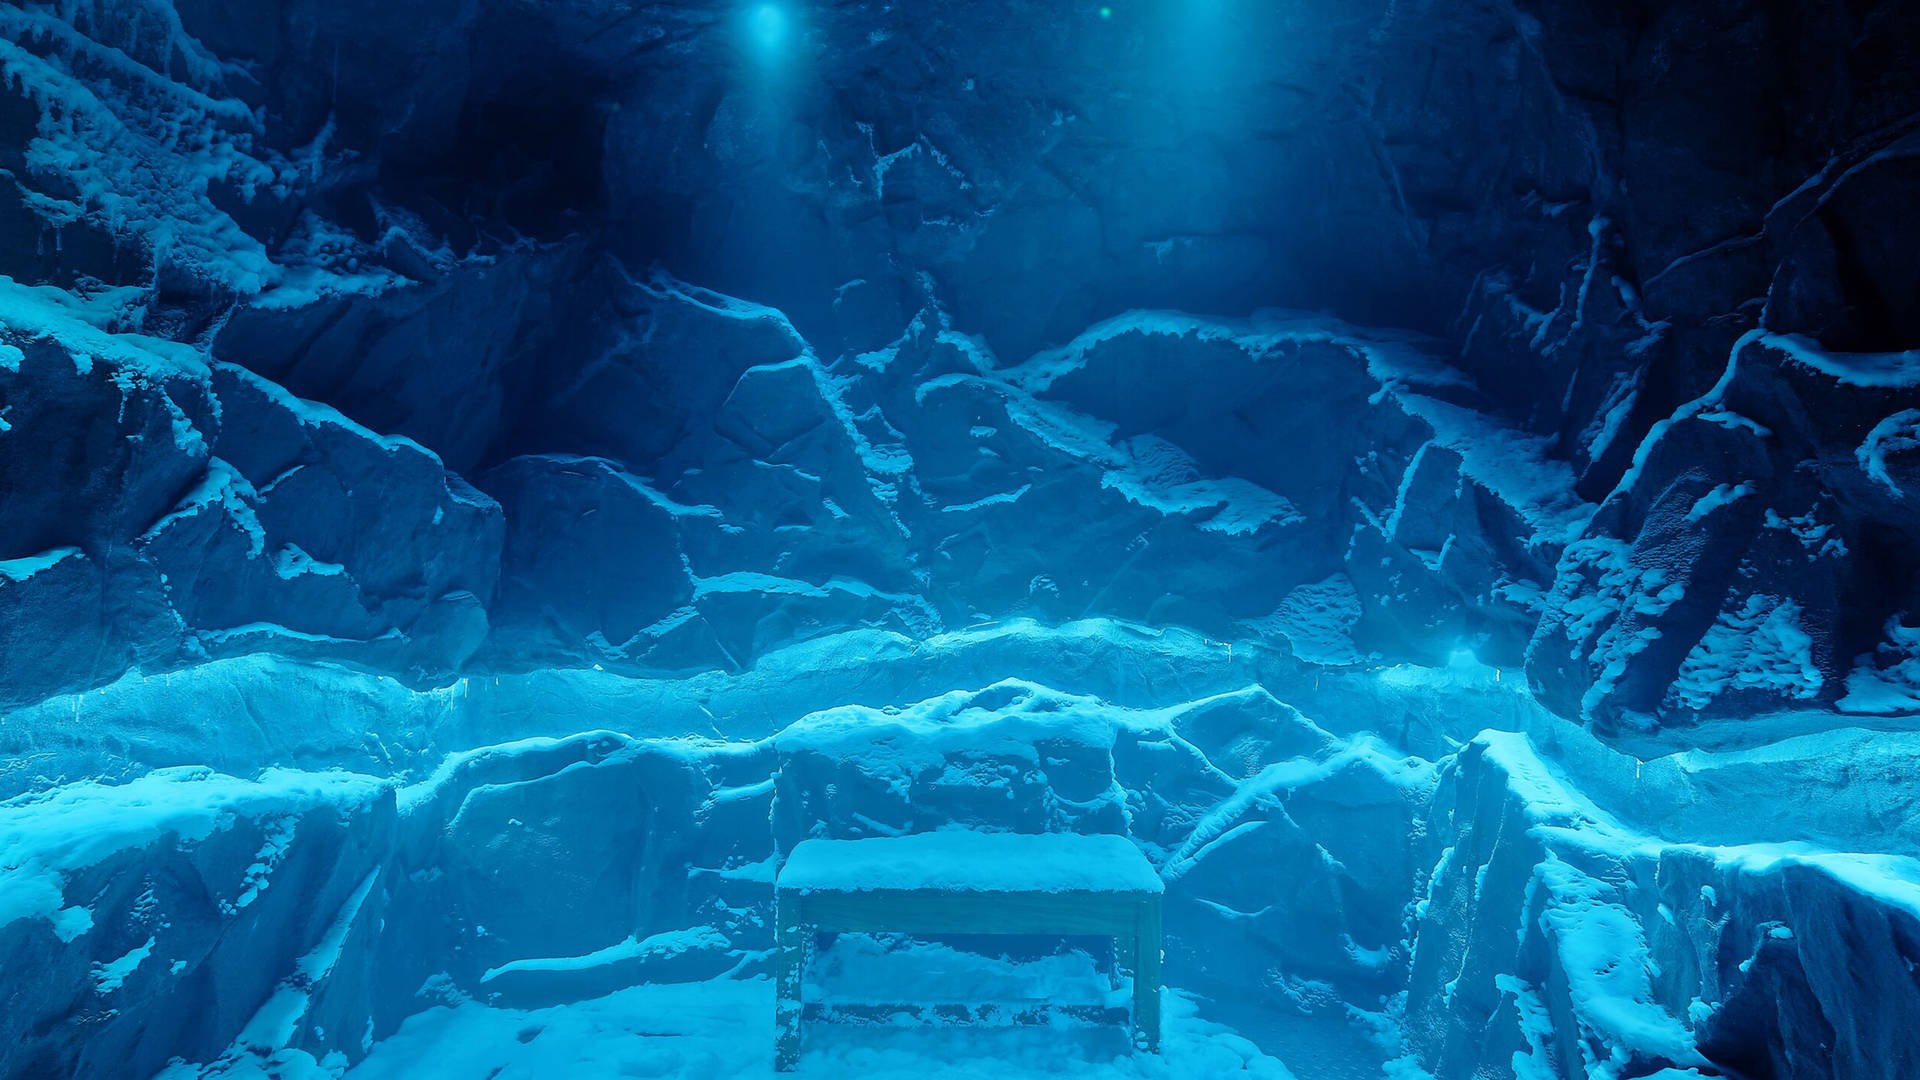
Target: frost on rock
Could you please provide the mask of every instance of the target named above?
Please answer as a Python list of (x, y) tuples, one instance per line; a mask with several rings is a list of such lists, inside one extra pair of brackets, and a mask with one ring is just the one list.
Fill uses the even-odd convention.
[[(1920, 410), (1908, 409), (1890, 415), (1872, 428), (1858, 448), (1857, 458), (1861, 467), (1871, 479), (1882, 485), (1896, 497), (1903, 498), (1912, 486), (1911, 462), (1903, 463), (1899, 459), (1920, 450)], [(1895, 470), (1901, 470), (1898, 478)]]
[(1885, 638), (1873, 656), (1860, 658), (1854, 670), (1847, 676), (1846, 694), (1837, 705), (1842, 711), (1853, 713), (1911, 713), (1920, 710), (1920, 627), (1908, 626), (1903, 615), (1889, 620), (1884, 629)]
[(1353, 627), (1363, 613), (1358, 592), (1346, 577), (1339, 575), (1318, 582), (1302, 585), (1291, 591), (1271, 616), (1246, 623), (1247, 627), (1261, 633), (1284, 635), (1298, 656), (1315, 663), (1342, 664), (1360, 660), (1351, 635)]
[(1758, 692), (1769, 699), (1790, 701), (1810, 699), (1820, 692), (1824, 680), (1813, 659), (1813, 640), (1800, 625), (1801, 608), (1790, 600), (1751, 595), (1738, 610), (1724, 611), (1682, 664), (1672, 692), (1688, 708), (1701, 709), (1720, 695)]
[(803, 1075), (1454, 1080), (1894, 1080), (1919, 1075), (1920, 833), (1911, 769), (1920, 748), (1920, 336), (1907, 209), (1917, 204), (1910, 5), (1670, 4), (1657, 20), (1577, 17), (1562, 5), (1289, 4), (1284, 12), (973, 4), (746, 5), (23, 0), (0, 9), (0, 1077), (770, 1076), (776, 882), (822, 857), (870, 887), (1082, 886), (1115, 879), (1164, 901), (1166, 1038), (1160, 1055), (1133, 1054), (1123, 1029), (1132, 973), (1099, 939), (828, 933), (812, 941)]
[(216, 186), (247, 197), (285, 183), (272, 164), (252, 155), (259, 120), (241, 100), (223, 95), (238, 68), (218, 60), (185, 30), (170, 0), (103, 0), (82, 6), (29, 4), (0, 11), (0, 77), (39, 111), (37, 129), (25, 148), (23, 173), (11, 177), (19, 197), (49, 223), (57, 246), (67, 227), (93, 227), (129, 244), (155, 243), (154, 258), (243, 296), (270, 285), (276, 271), (264, 248), (214, 202)]
[[(1760, 467), (1784, 422), (1729, 423), (1735, 381), (1649, 439), (1635, 476), (1597, 505), (1581, 498), (1549, 441), (1514, 423), (1428, 340), (1279, 312), (1240, 322), (1142, 311), (1012, 367), (921, 317), (878, 363), (826, 361), (780, 313), (655, 276), (620, 275), (622, 349), (568, 394), (531, 400), (470, 480), (426, 445), (299, 396), (245, 365), (129, 332), (114, 296), (77, 301), (22, 287), (6, 320), (8, 428), (47, 452), (7, 457), (28, 527), (0, 567), (0, 594), (16, 600), (7, 683), (18, 874), (0, 892), (0, 950), (50, 967), (60, 991), (22, 1019), (15, 1062), (137, 1060), (185, 1078), (312, 1067), (320, 1075), (374, 1075), (456, 1049), (489, 1070), (580, 1044), (466, 1034), (499, 1023), (601, 1033), (670, 985), (681, 1005), (649, 1020), (687, 1029), (660, 1067), (752, 1074), (766, 1063), (699, 1009), (766, 992), (774, 875), (801, 843), (985, 832), (1109, 834), (1144, 858), (1167, 896), (1171, 1078), (1210, 1068), (1297, 1075), (1338, 1060), (1439, 1077), (1588, 1060), (1592, 1077), (1707, 1069), (1755, 1040), (1794, 1062), (1816, 1052), (1804, 1031), (1755, 1011), (1772, 989), (1832, 996), (1832, 976), (1799, 951), (1817, 939), (1861, 965), (1881, 938), (1848, 939), (1810, 914), (1838, 905), (1888, 940), (1908, 931), (1909, 836), (1875, 818), (1875, 800), (1899, 799), (1894, 767), (1830, 806), (1778, 786), (1737, 815), (1724, 793), (1771, 774), (1835, 790), (1820, 744), (1748, 750), (1751, 713), (1827, 703), (1886, 717), (1911, 711), (1911, 632), (1896, 617), (1869, 653), (1849, 653), (1818, 593), (1865, 536), (1845, 501), (1886, 486), (1841, 456), (1851, 488), (1808, 490)], [(1023, 940), (997, 986), (1070, 970), (1099, 996), (1102, 955)], [(916, 944), (825, 956), (826, 971), (867, 970), (869, 996), (911, 995)], [(1658, 747), (1688, 722), (1733, 717), (1725, 755), (1639, 761), (1605, 743)], [(206, 984), (240, 1003), (187, 1042), (139, 1042)], [(121, 809), (81, 853), (47, 850), (70, 800)], [(92, 431), (122, 454), (78, 493), (47, 480), (85, 464)], [(44, 1019), (77, 1008), (101, 1019), (88, 1039)], [(1703, 446), (1742, 464), (1712, 475), (1685, 466)], [(1013, 1067), (1071, 1076), (1088, 1058)], [(698, 372), (672, 366), (687, 348), (715, 358)], [(1323, 400), (1366, 420), (1330, 424)]]
[[(118, 1053), (154, 1018), (192, 1007), (190, 987), (205, 979), (255, 1004), (199, 1023), (207, 1039), (172, 1075), (235, 1075), (306, 1057), (376, 1076), (425, 1055), (469, 1054), (487, 1066), (573, 1052), (591, 1071), (612, 1051), (555, 1034), (493, 1040), (478, 1031), (535, 1014), (552, 1033), (633, 1016), (730, 1047), (713, 1067), (762, 1075), (767, 1051), (695, 1003), (760, 1001), (766, 984), (774, 870), (809, 837), (916, 844), (916, 872), (977, 874), (949, 850), (976, 830), (1105, 833), (1143, 854), (1166, 891), (1170, 1019), (1165, 1076), (1267, 1058), (1211, 1019), (1206, 1001), (1238, 1000), (1295, 1076), (1329, 1062), (1362, 1060), (1454, 1076), (1503, 1066), (1515, 1052), (1539, 1065), (1575, 1054), (1620, 1068), (1700, 1068), (1732, 1046), (1770, 1045), (1787, 1061), (1827, 1052), (1820, 1040), (1754, 1009), (1780, 991), (1831, 1002), (1839, 979), (1891, 977), (1895, 939), (1920, 926), (1920, 868), (1907, 858), (1765, 841), (1781, 821), (1859, 821), (1827, 792), (1866, 759), (1817, 746), (1646, 764), (1646, 771), (1590, 742), (1555, 766), (1519, 733), (1472, 731), (1492, 709), (1521, 707), (1524, 693), (1487, 675), (1344, 672), (1299, 685), (1331, 730), (1254, 685), (1190, 698), (1166, 688), (1128, 705), (1026, 681), (808, 713), (763, 741), (590, 733), (525, 739), (417, 761), (408, 780), (277, 769), (249, 782), (204, 769), (154, 771), (126, 784), (72, 784), (4, 806), (8, 864), (33, 868), (0, 888), (0, 947), (71, 973), (71, 994), (33, 1009), (116, 1009), (72, 1055)], [(1099, 958), (1036, 940), (1002, 962), (937, 945), (868, 940), (822, 946), (817, 999), (902, 1007), (941, 984), (970, 1001), (1099, 1000), (1108, 985)], [(1436, 756), (1423, 759), (1349, 725), (1411, 689), (1438, 703), (1437, 730), (1401, 733)], [(1874, 1014), (1827, 1011), (1859, 1062), (1905, 1062)], [(1142, 671), (1173, 648), (1189, 667), (1210, 647), (1114, 634), (1101, 657)], [(864, 1028), (814, 1034), (810, 1061), (875, 1051)], [(965, 1027), (926, 1033), (987, 1050), (1026, 1037)], [(1104, 1057), (1074, 1052), (1041, 1069), (1098, 1076)], [(949, 680), (972, 661), (923, 653), (913, 665)], [(1571, 740), (1564, 723), (1527, 713), (1542, 740)], [(1874, 791), (1846, 789), (1867, 802), (1898, 792), (1897, 766)], [(17, 1045), (43, 1055), (67, 1036), (32, 1036)], [(929, 1049), (903, 1031), (901, 1067)], [(552, 919), (553, 888), (572, 896), (567, 920)], [(434, 707), (468, 711), (492, 709), (458, 696)], [(1116, 1030), (1095, 1023), (1083, 1032), (1096, 1048)], [(1764, 802), (1750, 777), (1781, 777)], [(450, 1010), (476, 1034), (443, 1030)], [(1775, 801), (1807, 788), (1806, 809)]]

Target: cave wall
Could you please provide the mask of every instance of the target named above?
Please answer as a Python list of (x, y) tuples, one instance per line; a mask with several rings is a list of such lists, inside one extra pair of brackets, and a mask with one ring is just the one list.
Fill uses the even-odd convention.
[[(431, 19), (374, 5), (100, 3), (8, 11), (6, 270), (16, 286), (61, 285), (85, 307), (11, 292), (3, 459), (13, 700), (242, 649), (329, 656), (428, 681), (535, 660), (668, 669), (748, 665), (764, 648), (849, 621), (925, 633), (991, 617), (1101, 613), (1238, 633), (1287, 605), (1335, 629), (1314, 655), (1421, 659), (1457, 646), (1526, 670), (1549, 705), (1630, 744), (1717, 743), (1722, 719), (1840, 707), (1877, 717), (1914, 707), (1910, 582), (1914, 282), (1898, 240), (1912, 197), (1914, 15), (1902, 5), (1323, 5), (1263, 18), (1149, 7), (1100, 16), (1013, 3), (807, 9), (770, 30), (705, 6), (451, 4)], [(1291, 409), (1400, 378), (1370, 358), (1370, 383), (1235, 328), (1239, 352), (1152, 330), (1137, 347), (1106, 320), (1142, 306), (1240, 314), (1275, 304), (1414, 331), (1474, 414), (1466, 437), (1371, 406), (1331, 439)], [(1060, 496), (1078, 468), (1034, 440), (962, 376), (1044, 368), (1048, 345), (1089, 356), (1083, 374), (1040, 379), (1039, 392), (1113, 428), (1118, 453), (1208, 485), (1164, 524), (1134, 489), (1062, 515), (1112, 529), (1073, 540), (1101, 580), (1041, 572), (1068, 556), (994, 521), (998, 500)], [(350, 453), (273, 434), (248, 370), (356, 424), (424, 447), (419, 493), (342, 513), (328, 495), (259, 490), (287, 466)], [(58, 360), (67, 315), (101, 330), (191, 341), (217, 362), (187, 358), (165, 399), (121, 399), (126, 363)], [(263, 519), (272, 549), (193, 510), (158, 539), (144, 530), (230, 485), (230, 471), (252, 486), (219, 503)], [(1272, 494), (1306, 521), (1215, 527), (1193, 547), (1180, 521), (1231, 515)], [(1159, 577), (1203, 552), (1254, 591)], [(1308, 440), (1325, 456), (1293, 479), (1266, 438)], [(1481, 463), (1517, 447), (1547, 472), (1499, 477)], [(213, 449), (148, 436), (160, 409)], [(111, 430), (138, 437), (133, 459), (99, 449)], [(372, 566), (413, 548), (426, 574)], [(437, 498), (455, 517), (410, 521)], [(43, 626), (64, 644), (43, 663)]]
[[(567, 1001), (625, 984), (755, 971), (776, 842), (936, 825), (1127, 831), (1167, 876), (1180, 925), (1169, 951), (1192, 987), (1235, 988), (1298, 1031), (1363, 1014), (1408, 1075), (1848, 1077), (1906, 1075), (1917, 908), (1909, 744), (1919, 706), (1920, 286), (1909, 251), (1920, 178), (1920, 15), (1907, 3), (1320, 2), (1253, 14), (1210, 5), (838, 4), (764, 24), (706, 4), (90, 0), (0, 8), (0, 838), (18, 874), (0, 897), (0, 962), (47, 978), (7, 982), (0, 1073), (360, 1053), (414, 1013), (465, 999)], [(554, 883), (592, 900), (576, 922), (544, 918)], [(89, 842), (44, 851), (57, 817)]]
[[(275, 767), (246, 779), (206, 767), (159, 769), (119, 784), (82, 781), (0, 807), (0, 846), (14, 868), (0, 896), (0, 962), (44, 975), (1, 982), (5, 1075), (215, 1075), (353, 1063), (415, 1016), (476, 1001), (522, 1010), (591, 999), (635, 985), (763, 976), (769, 963), (773, 873), (781, 853), (806, 836), (868, 837), (947, 826), (1127, 834), (1167, 882), (1167, 971), (1179, 990), (1255, 1015), (1289, 1067), (1304, 1075), (1365, 1067), (1433, 1077), (1904, 1077), (1915, 1065), (1904, 1025), (1918, 1005), (1910, 972), (1920, 940), (1915, 838), (1877, 834), (1911, 798), (1912, 736), (1880, 737), (1871, 754), (1841, 738), (1638, 765), (1492, 679), (1350, 676), (1340, 696), (1301, 710), (1253, 683), (1214, 693), (1139, 679), (1173, 652), (1188, 670), (1207, 644), (1110, 640), (1106, 659), (1137, 665), (1130, 705), (1096, 692), (1097, 674), (1065, 691), (1023, 679), (808, 711), (760, 740), (640, 738), (604, 730), (525, 738), (441, 756), (407, 776)], [(1354, 698), (1389, 713), (1400, 695), (1447, 726), (1406, 738), (1456, 752), (1410, 755), (1361, 724)], [(1843, 850), (1768, 839), (1803, 818), (1853, 844)], [(910, 661), (938, 685), (954, 686), (969, 661), (960, 651)], [(1473, 729), (1507, 709), (1527, 732)]]

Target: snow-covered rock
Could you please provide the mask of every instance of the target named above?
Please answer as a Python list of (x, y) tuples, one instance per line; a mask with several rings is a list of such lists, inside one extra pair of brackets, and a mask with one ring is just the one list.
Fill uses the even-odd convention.
[[(1547, 0), (1451, 5), (1305, 0), (1269, 10), (994, 0), (716, 5), (338, 0), (21, 0), (0, 16), (0, 1075), (392, 1075), (435, 1053), (464, 1068), (547, 1070), (589, 1041), (608, 1071), (753, 1076), (763, 1060), (722, 1014), (761, 1001), (773, 873), (795, 842), (957, 827), (1126, 834), (1167, 884), (1170, 1057), (1115, 1066), (1141, 1076), (1287, 1075), (1375, 1066), (1398, 1080), (1907, 1075), (1920, 839), (1909, 772), (1920, 724), (1920, 319), (1912, 244), (1918, 161), (1913, 4), (1787, 5), (1681, 0), (1644, 10)], [(862, 972), (898, 955), (1052, 990), (1105, 960), (1032, 940), (989, 962), (966, 948), (870, 940), (827, 965)], [(830, 1067), (932, 1077), (927, 1055), (831, 1052)], [(1088, 1071), (1024, 1054), (1006, 1076)]]
[(1669, 840), (1595, 805), (1518, 735), (1487, 732), (1445, 766), (1429, 820), (1428, 848), (1437, 855), (1410, 924), (1415, 958), (1405, 1008), (1407, 1044), (1414, 1060), (1437, 1077), (1467, 1077), (1489, 1069), (1524, 1077), (1646, 1075), (1663, 1067), (1706, 1075), (1900, 1076), (1915, 1067), (1915, 1047), (1899, 1019), (1916, 1006), (1916, 992), (1907, 971), (1920, 916), (1920, 868), (1910, 856), (1839, 853), (1810, 845), (1757, 842), (1714, 844)]
[(156, 672), (216, 657), (253, 652), (330, 657), (404, 673), (443, 672), (470, 657), (486, 633), (486, 608), (499, 572), (500, 509), (415, 442), (371, 432), (333, 411), (181, 345), (111, 331), (122, 314), (108, 294), (87, 303), (6, 282), (0, 332), (21, 359), (0, 371), (8, 426), (0, 435), (0, 483), (6, 491), (6, 574), (0, 577), (0, 700), (22, 704), (64, 689), (92, 688), (135, 666)]

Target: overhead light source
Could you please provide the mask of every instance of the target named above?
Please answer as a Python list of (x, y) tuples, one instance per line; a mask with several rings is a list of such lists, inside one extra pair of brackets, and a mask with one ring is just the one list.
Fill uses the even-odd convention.
[(777, 3), (761, 3), (751, 7), (747, 13), (747, 31), (749, 39), (759, 50), (768, 51), (778, 48), (784, 43), (789, 31), (790, 19), (788, 12)]

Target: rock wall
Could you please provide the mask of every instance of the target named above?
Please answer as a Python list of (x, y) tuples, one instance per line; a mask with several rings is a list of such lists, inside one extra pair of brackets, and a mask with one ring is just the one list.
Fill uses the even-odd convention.
[[(1561, 1077), (1900, 1077), (1915, 1065), (1899, 1019), (1912, 1009), (1920, 908), (1913, 839), (1869, 838), (1868, 821), (1907, 793), (1898, 773), (1869, 780), (1829, 742), (1643, 766), (1542, 713), (1533, 735), (1487, 730), (1438, 760), (1404, 754), (1369, 732), (1335, 733), (1256, 685), (1146, 708), (1014, 680), (886, 707), (842, 706), (810, 713), (761, 741), (640, 738), (605, 731), (526, 739), (445, 756), (410, 779), (273, 768), (248, 781), (206, 768), (159, 769), (122, 783), (78, 782), (0, 807), (0, 853), (14, 869), (0, 892), (0, 960), (46, 976), (6, 984), (6, 1075), (159, 1073), (174, 1057), (214, 1075), (258, 1063), (352, 1062), (418, 1012), (471, 999), (527, 1009), (593, 998), (637, 983), (759, 976), (767, 967), (773, 874), (781, 852), (807, 836), (859, 837), (951, 826), (1129, 834), (1167, 881), (1167, 970), (1174, 985), (1257, 1017), (1294, 1070), (1385, 1066), (1391, 1075)], [(1786, 841), (1806, 812), (1812, 804), (1854, 848)], [(1428, 680), (1420, 692), (1472, 724), (1475, 691)], [(1392, 699), (1391, 684), (1374, 683), (1376, 710)], [(1770, 788), (1754, 772), (1792, 777)]]
[[(1335, 737), (1256, 687), (1156, 709), (1129, 709), (1031, 684), (1008, 681), (887, 712), (848, 706), (812, 714), (760, 743), (639, 739), (607, 732), (525, 740), (449, 756), (411, 784), (351, 773), (272, 770), (247, 781), (202, 768), (158, 770), (125, 784), (77, 783), (0, 809), (0, 851), (26, 875), (0, 891), (0, 955), (9, 965), (45, 964), (46, 978), (9, 983), (4, 1074), (98, 1073), (112, 1062), (151, 1076), (175, 1057), (206, 1064), (358, 1057), (412, 1013), (472, 997), (534, 1006), (593, 997), (634, 983), (762, 974), (767, 966), (775, 853), (809, 835), (866, 836), (941, 825), (1131, 833), (1170, 878), (1171, 954), (1187, 987), (1254, 992), (1248, 1003), (1340, 1018), (1339, 994), (1394, 993), (1406, 958), (1392, 944), (1413, 875), (1406, 828), (1432, 784), (1432, 767), (1374, 742)], [(185, 1022), (183, 1012), (203, 999), (220, 1003)], [(562, 897), (571, 916), (551, 917)]]
[(91, 688), (135, 666), (161, 671), (217, 657), (269, 650), (284, 656), (321, 656), (415, 675), (447, 672), (470, 657), (486, 634), (486, 612), (499, 572), (501, 509), (411, 440), (375, 434), (326, 407), (297, 399), (244, 369), (210, 362), (190, 348), (97, 329), (88, 319), (112, 316), (95, 305), (71, 305), (9, 286), (7, 322), (13, 359), (0, 368), (7, 401), (0, 467), (10, 548), (25, 555), (0, 562), (0, 680), (8, 705), (34, 701), (61, 690)]
[[(206, 390), (172, 389), (188, 425), (226, 447), (173, 446), (102, 383), (62, 388), (60, 298), (17, 294), (7, 340), (52, 349), (0, 367), (7, 384), (8, 582), (54, 560), (5, 620), (15, 640), (55, 624), (72, 655), (6, 682), (15, 702), (236, 648), (339, 657), (415, 679), (582, 661), (651, 672), (747, 667), (768, 648), (853, 623), (924, 635), (991, 618), (1102, 615), (1192, 626), (1216, 636), (1279, 631), (1316, 659), (1435, 659), (1459, 647), (1526, 671), (1550, 706), (1642, 751), (1772, 737), (1724, 720), (1807, 711), (1912, 714), (1910, 579), (1914, 296), (1896, 244), (1911, 168), (1913, 14), (1891, 2), (1816, 13), (1702, 4), (1601, 12), (1539, 3), (1323, 5), (1264, 20), (1144, 9), (1106, 18), (1016, 2), (804, 12), (756, 36), (750, 21), (664, 4), (625, 18), (598, 6), (449, 6), (422, 37), (373, 4), (274, 3), (245, 14), (157, 0), (9, 12), (7, 274), (79, 295), (95, 328), (195, 342)], [(311, 520), (270, 539), (347, 572), (268, 572), (241, 530), (150, 542), (173, 596), (110, 556), (194, 489), (225, 490), (203, 461), (230, 453), (256, 491), (291, 463), (283, 402), (242, 369), (440, 456), (390, 480), (392, 507), (351, 509), (300, 473), (270, 503)], [(1124, 314), (1141, 307), (1246, 312), (1279, 302), (1429, 335), (1363, 332), (1336, 321), (1187, 319)], [(61, 425), (141, 435), (132, 458), (22, 426), (62, 401)], [(295, 535), (378, 518), (382, 569), (345, 554), (367, 537)], [(386, 435), (302, 449), (347, 463)]]
[[(1186, 986), (1245, 1004), (1289, 1038), (1356, 1024), (1378, 1035), (1326, 1053), (1431, 1077), (1906, 1076), (1920, 873), (1907, 769), (1920, 705), (1920, 315), (1911, 241), (1920, 176), (1920, 13), (1897, 0), (1833, 4), (1317, 1), (1251, 14), (1217, 5), (1079, 7), (1018, 0), (809, 6), (760, 23), (706, 4), (33, 1), (0, 9), (0, 918), (0, 970), (46, 973), (0, 984), (0, 1074), (342, 1063), (435, 1002), (573, 1000), (624, 984), (758, 971), (773, 858), (797, 838), (959, 825), (1128, 832), (1170, 882), (1170, 958)], [(586, 898), (576, 920), (550, 918), (556, 892)]]
[(1920, 928), (1920, 905), (1910, 858), (1823, 852), (1808, 845), (1752, 843), (1720, 846), (1664, 841), (1624, 823), (1568, 785), (1518, 736), (1487, 732), (1445, 766), (1428, 823), (1428, 844), (1439, 853), (1410, 921), (1415, 945), (1405, 1016), (1412, 1057), (1437, 1077), (1468, 1077), (1488, 1070), (1526, 1077), (1647, 1076), (1668, 1068), (1679, 1074), (1738, 1077), (1900, 1076), (1915, 1067), (1915, 1048), (1899, 1020), (1916, 1005), (1910, 970)]

